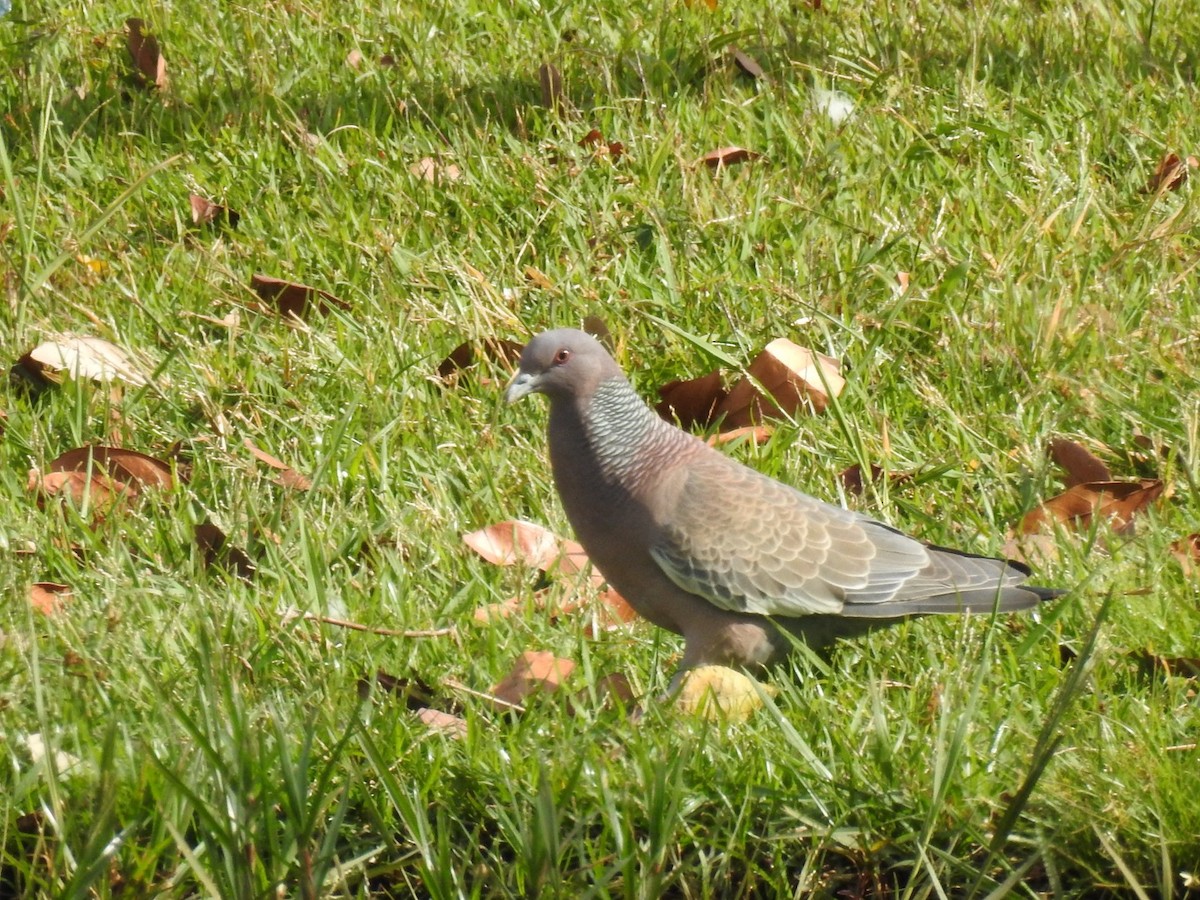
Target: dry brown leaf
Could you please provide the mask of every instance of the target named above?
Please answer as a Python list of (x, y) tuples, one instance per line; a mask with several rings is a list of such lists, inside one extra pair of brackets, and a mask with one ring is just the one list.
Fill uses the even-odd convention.
[(1049, 445), (1049, 454), (1066, 473), (1067, 477), (1065, 483), (1068, 488), (1087, 483), (1109, 482), (1113, 480), (1108, 466), (1079, 443), (1064, 439), (1052, 439)]
[(1149, 178), (1143, 190), (1146, 193), (1158, 193), (1162, 191), (1178, 191), (1187, 180), (1190, 169), (1200, 166), (1200, 160), (1193, 156), (1188, 156), (1185, 160), (1173, 152), (1168, 152), (1163, 156), (1155, 170)]
[(757, 61), (749, 55), (735, 46), (731, 46), (730, 51), (735, 64), (740, 71), (754, 79), (762, 79), (765, 73)]
[[(881, 466), (871, 463), (865, 478), (861, 465), (856, 463), (843, 470), (839, 475), (846, 492), (856, 495), (861, 495), (864, 490), (865, 484), (876, 481), (884, 475), (885, 471)], [(892, 486), (903, 484), (911, 480), (913, 474), (906, 472), (892, 472), (887, 474), (889, 482)]]
[(394, 55), (390, 53), (385, 53), (379, 57), (379, 65), (384, 68), (390, 68), (396, 66), (396, 60)]
[(348, 311), (350, 305), (329, 292), (298, 283), (290, 282), (257, 273), (251, 277), (251, 288), (280, 315), (303, 319), (311, 308), (322, 314), (328, 313), (331, 306)]
[(444, 734), (449, 737), (456, 739), (464, 739), (467, 735), (468, 727), (465, 719), (447, 712), (430, 708), (421, 708), (415, 711), (416, 716), (432, 731)]
[(748, 441), (756, 445), (765, 443), (769, 440), (773, 432), (772, 427), (765, 425), (756, 425), (752, 426), (742, 426), (722, 431), (709, 437), (706, 442), (710, 446), (715, 447), (727, 443), (743, 440)]
[(536, 267), (531, 265), (524, 266), (523, 273), (526, 281), (538, 288), (545, 290), (555, 290), (556, 287), (553, 281), (544, 273)]
[(354, 47), (347, 55), (345, 59), (346, 65), (352, 69), (356, 70), (360, 69), (364, 58), (362, 52), (358, 49)]
[(1200, 571), (1200, 532), (1196, 532), (1172, 542), (1170, 549), (1172, 554), (1180, 564), (1185, 575), (1191, 575)]
[(31, 604), (36, 611), (47, 616), (57, 613), (71, 599), (72, 591), (70, 585), (50, 582), (36, 582), (31, 585), (29, 598)]
[(225, 206), (213, 202), (195, 193), (189, 195), (189, 202), (191, 209), (193, 223), (197, 225), (207, 225), (221, 223), (226, 223), (232, 228), (236, 228), (240, 220), (240, 214)]
[(718, 369), (696, 379), (672, 381), (657, 389), (661, 400), (655, 407), (659, 415), (668, 421), (677, 420), (680, 426), (686, 429), (708, 427), (716, 419), (716, 411), (727, 395)]
[(762, 154), (743, 148), (735, 146), (727, 146), (708, 152), (701, 157), (698, 162), (703, 164), (714, 170), (749, 161), (760, 159)]
[(143, 32), (144, 22), (141, 18), (128, 18), (126, 22), (127, 32), (127, 47), (139, 80), (143, 86), (166, 90), (169, 83), (166, 68), (166, 61), (160, 51), (157, 40), (154, 36)]
[(523, 349), (523, 345), (510, 340), (495, 338), (485, 338), (479, 341), (467, 341), (457, 346), (438, 366), (438, 376), (444, 380), (456, 372), (474, 365), (482, 359), (497, 363), (510, 371), (514, 369)]
[(256, 570), (256, 565), (244, 551), (229, 543), (223, 531), (210, 520), (195, 526), (195, 539), (205, 558), (206, 565), (223, 568), (240, 578), (247, 581), (252, 579)]
[(410, 172), (415, 176), (432, 184), (455, 182), (459, 180), (462, 174), (460, 168), (453, 163), (445, 164), (431, 157), (423, 157), (410, 167)]
[[(748, 370), (749, 377), (740, 378), (716, 410), (717, 417), (724, 416), (723, 427), (730, 428), (761, 423), (764, 418), (792, 414), (806, 402), (818, 413), (824, 411), (830, 397), (838, 396), (846, 384), (840, 375), (840, 363), (835, 359), (803, 348), (786, 339), (780, 338), (770, 343), (751, 364)], [(756, 380), (766, 392), (766, 398), (755, 385)]]
[(16, 364), (26, 376), (37, 384), (58, 384), (64, 372), (77, 380), (88, 379), (101, 382), (120, 381), (139, 388), (148, 383), (148, 378), (140, 372), (123, 350), (106, 340), (92, 337), (64, 337), (38, 345), (21, 357)]
[(67, 451), (51, 462), (47, 468), (50, 473), (95, 471), (106, 472), (115, 479), (142, 487), (169, 489), (174, 486), (175, 480), (170, 464), (164, 461), (133, 450), (99, 445), (89, 445)]
[(561, 538), (542, 526), (520, 520), (508, 520), (463, 535), (464, 542), (487, 561), (503, 566), (524, 565), (535, 567), (549, 574), (557, 572), (566, 575), (578, 574), (588, 565), (588, 559), (581, 546), (574, 541)]
[(475, 609), (472, 617), (479, 623), (486, 624), (522, 613), (528, 604), (532, 604), (533, 608), (539, 610), (545, 609), (547, 603), (548, 591), (544, 589), (534, 593), (531, 598), (518, 595), (501, 602), (489, 604)]
[(539, 82), (541, 93), (541, 105), (556, 112), (561, 112), (564, 98), (562, 76), (556, 67), (548, 62), (539, 67)]
[(577, 143), (584, 148), (591, 148), (596, 157), (608, 155), (613, 161), (619, 160), (625, 151), (625, 146), (620, 142), (607, 142), (602, 133), (597, 129), (592, 129)]
[(582, 330), (596, 338), (611, 353), (614, 348), (612, 335), (606, 323), (602, 317), (595, 315), (589, 315), (584, 318), (582, 325)]
[(907, 291), (910, 284), (910, 276), (908, 272), (904, 271), (897, 271), (896, 276), (897, 284), (901, 294)]
[(287, 488), (303, 491), (311, 489), (313, 481), (277, 458), (257, 447), (249, 438), (245, 438), (243, 444), (255, 458), (281, 473), (275, 482)]
[(1022, 521), (1020, 528), (1021, 534), (1031, 534), (1045, 530), (1049, 526), (1060, 524), (1078, 530), (1086, 530), (1095, 516), (1108, 520), (1115, 533), (1122, 534), (1131, 533), (1135, 516), (1160, 497), (1164, 489), (1163, 481), (1155, 479), (1144, 479), (1136, 482), (1093, 482), (1075, 485), (1028, 513)]
[(518, 659), (512, 671), (492, 689), (492, 694), (505, 703), (519, 705), (528, 697), (537, 693), (548, 693), (556, 691), (575, 668), (575, 663), (571, 660), (556, 657), (550, 651), (525, 651)]
[(86, 503), (103, 513), (115, 505), (136, 498), (138, 494), (137, 486), (117, 481), (101, 471), (90, 475), (76, 471), (41, 474), (37, 469), (30, 469), (27, 490), (36, 494), (40, 505), (47, 499), (56, 497), (68, 500), (77, 507), (81, 507)]

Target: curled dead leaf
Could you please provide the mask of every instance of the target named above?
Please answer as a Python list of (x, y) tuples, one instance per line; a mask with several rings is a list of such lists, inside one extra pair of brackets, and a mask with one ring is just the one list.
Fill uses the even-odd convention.
[(747, 377), (741, 378), (717, 407), (716, 416), (724, 416), (723, 425), (728, 428), (760, 423), (765, 418), (794, 414), (805, 403), (816, 412), (824, 412), (830, 398), (838, 396), (846, 384), (840, 373), (840, 363), (832, 358), (801, 347), (781, 337), (771, 342), (750, 365)]
[(213, 202), (199, 195), (189, 193), (189, 202), (191, 210), (193, 223), (197, 225), (227, 224), (232, 228), (236, 228), (240, 220), (240, 214), (225, 206)]
[(204, 556), (206, 566), (223, 568), (240, 578), (248, 581), (252, 579), (256, 570), (256, 565), (244, 551), (229, 543), (224, 532), (210, 520), (196, 526), (195, 531), (196, 543)]
[(706, 442), (711, 446), (715, 447), (723, 444), (741, 441), (747, 441), (757, 445), (765, 443), (769, 440), (773, 432), (772, 427), (765, 425), (756, 425), (752, 426), (743, 426), (722, 431), (709, 437)]
[(476, 364), (481, 360), (487, 360), (500, 365), (510, 371), (514, 369), (523, 349), (523, 345), (510, 340), (489, 337), (476, 341), (467, 341), (457, 346), (438, 366), (438, 376), (444, 380), (456, 372)]
[(127, 48), (136, 71), (136, 76), (143, 86), (165, 91), (169, 85), (166, 62), (161, 52), (156, 38), (152, 35), (144, 32), (144, 21), (139, 18), (128, 18), (126, 22), (127, 36)]
[(251, 287), (263, 301), (273, 306), (275, 312), (283, 316), (303, 319), (311, 308), (322, 314), (327, 314), (332, 306), (346, 311), (351, 308), (349, 304), (329, 292), (302, 284), (290, 282), (257, 273), (251, 277)]
[(31, 585), (29, 597), (31, 604), (36, 611), (46, 616), (50, 616), (60, 611), (63, 607), (72, 597), (72, 590), (69, 585), (51, 582), (36, 582)]
[(698, 162), (713, 170), (718, 170), (722, 168), (750, 161), (758, 160), (762, 157), (760, 153), (736, 146), (727, 146), (708, 152), (701, 157)]
[(539, 82), (541, 94), (541, 103), (542, 107), (558, 112), (562, 111), (564, 96), (562, 76), (558, 69), (553, 64), (545, 63), (539, 67)]
[(1200, 572), (1200, 531), (1186, 536), (1173, 542), (1170, 548), (1172, 554), (1179, 563), (1185, 575), (1192, 575)]
[(1155, 479), (1145, 479), (1135, 482), (1093, 482), (1074, 485), (1027, 514), (1019, 527), (1022, 534), (1034, 534), (1056, 524), (1060, 524), (1078, 530), (1087, 530), (1096, 516), (1108, 520), (1116, 534), (1132, 534), (1134, 517), (1146, 509), (1161, 496), (1164, 490), (1163, 481)]
[(571, 576), (582, 572), (588, 564), (588, 559), (578, 542), (561, 538), (542, 526), (520, 520), (507, 520), (464, 535), (463, 542), (486, 560), (500, 566), (525, 565), (534, 567), (548, 574), (559, 573)]
[(297, 490), (306, 491), (312, 488), (312, 480), (298, 472), (277, 458), (256, 446), (249, 438), (245, 438), (243, 444), (255, 458), (272, 468), (280, 472), (276, 482), (282, 486)]
[(1067, 487), (1088, 483), (1109, 482), (1113, 481), (1111, 473), (1107, 465), (1079, 443), (1065, 439), (1052, 439), (1049, 445), (1049, 452), (1054, 461), (1067, 473), (1066, 483)]
[(765, 72), (755, 59), (735, 46), (730, 46), (730, 52), (733, 60), (737, 68), (746, 75), (755, 80), (764, 78)]
[(427, 182), (434, 184), (456, 182), (461, 178), (462, 173), (459, 167), (452, 163), (443, 163), (431, 157), (423, 157), (411, 166), (409, 170), (413, 175)]
[(40, 344), (20, 358), (14, 368), (14, 373), (22, 376), (38, 386), (60, 383), (64, 374), (78, 380), (88, 379), (100, 382), (120, 381), (135, 387), (147, 385), (149, 380), (133, 363), (125, 352), (115, 345), (101, 338), (68, 336)]
[[(861, 496), (867, 483), (875, 482), (885, 475), (885, 469), (873, 463), (869, 465), (869, 469), (865, 474), (860, 464), (856, 463), (843, 470), (839, 476), (845, 490), (849, 493)], [(887, 474), (889, 483), (894, 486), (906, 483), (912, 479), (912, 474), (907, 472), (892, 472)]]
[(1155, 194), (1165, 191), (1178, 191), (1186, 182), (1190, 169), (1200, 166), (1200, 161), (1194, 156), (1189, 156), (1185, 159), (1173, 152), (1168, 152), (1162, 157), (1155, 170), (1148, 179), (1142, 192)]
[(655, 407), (659, 415), (668, 421), (676, 420), (681, 427), (688, 429), (697, 427), (706, 428), (714, 422), (719, 407), (727, 396), (719, 371), (714, 370), (703, 376), (688, 380), (674, 380), (657, 389), (661, 400)]
[(552, 693), (558, 689), (575, 668), (575, 663), (571, 660), (559, 658), (549, 651), (525, 651), (518, 658), (511, 672), (492, 689), (492, 694), (504, 703), (518, 705), (528, 697), (540, 693)]

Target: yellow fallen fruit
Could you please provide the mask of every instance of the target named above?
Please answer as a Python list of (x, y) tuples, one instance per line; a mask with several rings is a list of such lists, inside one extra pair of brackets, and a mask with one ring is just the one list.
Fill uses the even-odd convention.
[(761, 690), (774, 697), (778, 690), (769, 685), (762, 685), (742, 672), (719, 665), (709, 665), (695, 668), (686, 673), (675, 701), (678, 708), (686, 712), (697, 714), (709, 719), (722, 719), (727, 721), (740, 722), (747, 720), (752, 713), (763, 705)]

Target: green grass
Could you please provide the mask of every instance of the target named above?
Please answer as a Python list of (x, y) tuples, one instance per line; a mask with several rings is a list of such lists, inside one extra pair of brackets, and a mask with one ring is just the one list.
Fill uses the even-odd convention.
[[(70, 383), (34, 397), (16, 381), (0, 389), (0, 591), (0, 895), (9, 896), (829, 896), (1184, 895), (1182, 872), (1200, 871), (1200, 718), (1194, 677), (1146, 673), (1137, 656), (1200, 657), (1200, 581), (1183, 573), (1169, 547), (1200, 524), (1200, 230), (1194, 177), (1177, 192), (1143, 191), (1163, 153), (1196, 154), (1200, 8), (1190, 1), (933, 3), (655, 4), (336, 4), (20, 4), (0, 22), (0, 227), (4, 291), (0, 343), (8, 362), (57, 333), (95, 334), (128, 349), (154, 377), (145, 390)], [(534, 577), (474, 558), (459, 534), (517, 516), (569, 533), (547, 469), (541, 404), (501, 405), (498, 367), (443, 387), (436, 365), (463, 338), (527, 336), (592, 314), (608, 321), (620, 360), (642, 392), (716, 366), (704, 343), (739, 361), (780, 335), (846, 360), (849, 384), (832, 414), (783, 424), (768, 444), (729, 452), (816, 495), (839, 499), (839, 471), (856, 461), (920, 475), (845, 501), (935, 543), (995, 554), (1021, 515), (1062, 488), (1044, 448), (1058, 434), (1094, 441), (1118, 478), (1163, 477), (1171, 489), (1130, 538), (1064, 533), (1037, 581), (1078, 589), (1039, 618), (914, 621), (772, 675), (781, 696), (743, 725), (703, 722), (653, 704), (637, 724), (593, 696), (602, 675), (621, 672), (645, 695), (664, 690), (681, 643), (643, 624), (592, 640), (578, 619), (529, 614), (480, 627), (473, 610), (532, 588)], [(26, 475), (68, 449), (100, 440), (163, 456), (178, 442), (191, 480), (96, 523), (89, 512), (35, 502)], [(487, 691), (525, 649), (547, 649), (579, 663), (565, 692), (510, 717), (450, 685)], [(352, 305), (298, 328), (251, 309), (254, 271), (326, 288)], [(431, 734), (398, 696), (359, 685), (375, 671), (424, 680), (469, 723), (463, 741)], [(122, 23), (137, 13), (161, 42), (172, 84), (162, 95), (131, 83)], [(205, 567), (192, 528), (209, 516), (259, 562), (250, 584)], [(407, 640), (285, 618), (289, 607), (386, 628), (455, 630)], [(286, 491), (242, 446), (246, 437), (315, 480), (311, 492)], [(242, 213), (238, 229), (193, 229), (187, 198), (194, 190)], [(694, 161), (726, 143), (765, 153), (763, 160), (714, 174)], [(29, 609), (30, 583), (69, 583), (74, 598), (53, 618)], [(571, 106), (560, 114), (541, 107), (538, 66), (559, 68)], [(409, 172), (426, 155), (461, 168), (461, 180), (430, 185)], [(593, 126), (628, 149), (615, 165), (576, 145)], [(828, 88), (852, 98), (855, 115), (835, 125), (814, 102)], [(770, 80), (753, 83), (728, 61), (731, 43), (758, 59)], [(526, 265), (546, 273), (553, 290), (526, 282)], [(239, 308), (235, 330), (206, 322)], [(31, 754), (30, 736), (65, 756)]]

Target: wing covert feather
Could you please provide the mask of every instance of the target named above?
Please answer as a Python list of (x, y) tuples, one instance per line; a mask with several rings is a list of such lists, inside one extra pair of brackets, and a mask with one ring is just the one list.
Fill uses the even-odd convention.
[(931, 562), (923, 544), (850, 511), (826, 504), (720, 455), (692, 459), (663, 514), (662, 538), (650, 551), (667, 576), (684, 590), (703, 596), (715, 605), (733, 611), (785, 616), (842, 612), (845, 604), (883, 603), (893, 598), (902, 586)]

